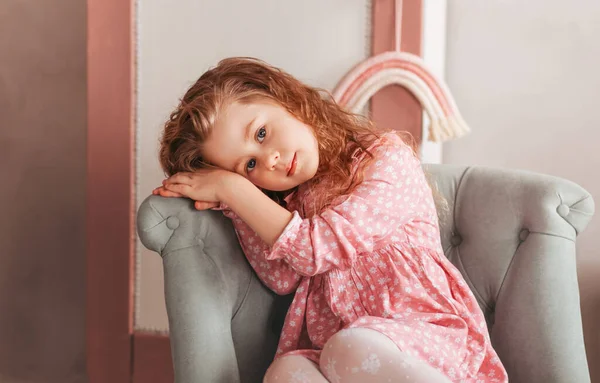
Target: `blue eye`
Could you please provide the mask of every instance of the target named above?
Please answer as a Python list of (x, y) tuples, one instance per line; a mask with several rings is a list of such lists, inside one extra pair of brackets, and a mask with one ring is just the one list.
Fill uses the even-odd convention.
[(257, 132), (257, 140), (260, 142), (262, 142), (266, 136), (266, 129), (263, 127), (261, 127)]
[[(262, 128), (259, 128), (256, 134), (256, 138), (259, 143), (263, 142), (265, 138), (267, 133), (265, 127), (260, 127)], [(246, 170), (248, 173), (254, 169), (256, 165), (256, 159), (253, 159), (249, 160), (246, 166)]]
[(249, 173), (256, 165), (256, 160), (254, 159), (252, 159), (248, 161), (246, 168)]

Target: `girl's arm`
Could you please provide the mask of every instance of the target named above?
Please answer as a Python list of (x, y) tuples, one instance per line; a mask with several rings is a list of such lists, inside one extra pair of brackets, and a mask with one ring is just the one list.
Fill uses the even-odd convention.
[(271, 246), (281, 234), (292, 216), (290, 212), (273, 201), (248, 180), (241, 176), (233, 175), (227, 179), (222, 194), (218, 196), (222, 204), (227, 206), (224, 210), (225, 216), (231, 218), (241, 245), (249, 262), (263, 283), (277, 294), (284, 295), (294, 292), (301, 280), (301, 276), (283, 259), (268, 259), (268, 255), (271, 251)]
[(266, 255), (270, 253), (270, 246), (261, 239), (253, 229), (241, 219), (227, 206), (216, 207), (225, 204), (217, 202), (218, 191), (228, 186), (237, 187), (238, 181), (228, 182), (237, 179), (244, 179), (243, 177), (229, 171), (201, 169), (193, 173), (178, 173), (163, 182), (163, 186), (154, 189), (152, 193), (166, 197), (186, 197), (195, 201), (195, 207), (200, 210), (212, 208), (223, 211), (224, 215), (232, 220), (238, 240), (247, 259), (259, 278), (265, 285), (278, 294), (285, 295), (295, 291), (302, 277), (283, 259), (276, 259), (268, 260)]
[(295, 291), (302, 277), (282, 259), (272, 260), (267, 260), (266, 255), (270, 253), (270, 247), (258, 236), (254, 230), (227, 207), (222, 209), (224, 215), (232, 220), (240, 245), (247, 259), (259, 278), (266, 286), (279, 295), (286, 295)]
[[(399, 227), (420, 216), (425, 222), (434, 219), (435, 209), (430, 190), (418, 160), (411, 149), (398, 138), (391, 137), (372, 150), (375, 158), (365, 173), (365, 179), (344, 202), (308, 219), (301, 219), (296, 212), (291, 213), (271, 200), (244, 178), (233, 178), (231, 187), (226, 187), (219, 197), (267, 243), (272, 246), (269, 253), (264, 253), (267, 260), (283, 259), (299, 273), (308, 276), (318, 274), (334, 268), (344, 269), (350, 267), (358, 254), (372, 251), (375, 244), (382, 240), (394, 241), (392, 233)], [(424, 237), (423, 241), (432, 240)]]
[(291, 220), (293, 216), (293, 214), (272, 200), (246, 178), (236, 175), (228, 179), (226, 187), (224, 187), (218, 197), (220, 201), (229, 207), (238, 216), (254, 230), (258, 235), (267, 245), (271, 246), (275, 243)]

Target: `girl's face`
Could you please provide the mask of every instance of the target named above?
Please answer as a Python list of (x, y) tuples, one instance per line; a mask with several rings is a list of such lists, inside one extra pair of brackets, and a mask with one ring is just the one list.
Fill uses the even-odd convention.
[(318, 143), (312, 129), (293, 116), (275, 102), (265, 100), (246, 104), (235, 102), (224, 107), (216, 122), (213, 130), (203, 146), (203, 155), (206, 161), (216, 166), (242, 175), (261, 188), (272, 191), (283, 191), (291, 189), (313, 178), (317, 171), (319, 162)]

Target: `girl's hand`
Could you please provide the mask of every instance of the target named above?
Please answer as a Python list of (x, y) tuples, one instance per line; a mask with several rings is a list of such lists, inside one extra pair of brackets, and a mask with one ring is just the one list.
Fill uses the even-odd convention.
[(195, 208), (199, 210), (205, 210), (219, 206), (220, 201), (219, 198), (220, 191), (227, 185), (227, 180), (238, 175), (228, 171), (217, 169), (201, 169), (193, 173), (187, 172), (178, 173), (163, 181), (163, 186), (157, 188), (153, 190), (152, 194), (159, 195), (166, 197), (186, 197), (196, 201)]

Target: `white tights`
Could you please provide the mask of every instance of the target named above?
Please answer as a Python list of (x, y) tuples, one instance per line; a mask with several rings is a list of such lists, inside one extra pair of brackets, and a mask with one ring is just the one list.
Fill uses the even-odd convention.
[(386, 336), (376, 331), (362, 328), (354, 328), (340, 331), (329, 339), (323, 348), (318, 366), (307, 358), (297, 355), (283, 356), (274, 361), (265, 375), (263, 383), (380, 383), (450, 383), (451, 381), (436, 369), (422, 361), (404, 353)]

